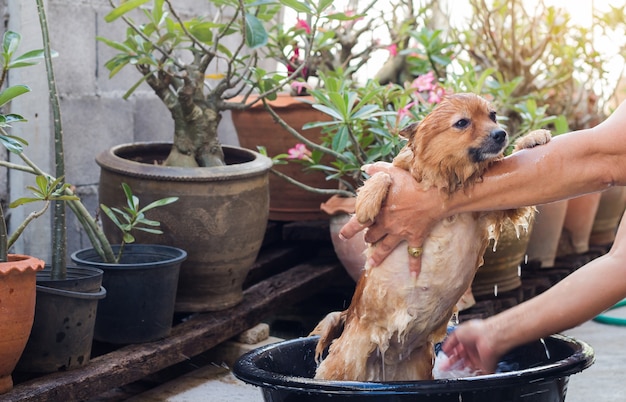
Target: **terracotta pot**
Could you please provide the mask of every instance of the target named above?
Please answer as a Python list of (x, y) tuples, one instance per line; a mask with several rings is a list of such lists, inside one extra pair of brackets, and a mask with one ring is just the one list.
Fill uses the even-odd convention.
[(592, 193), (568, 200), (568, 205), (558, 250), (557, 256), (563, 256), (586, 253), (589, 249), (589, 241), (595, 217), (601, 197), (601, 193)]
[(617, 228), (623, 214), (626, 203), (624, 197), (625, 194), (624, 187), (619, 186), (615, 186), (602, 192), (597, 212), (595, 216), (589, 241), (589, 245), (597, 245), (602, 246), (611, 244), (614, 241)]
[[(232, 110), (233, 123), (237, 132), (240, 145), (245, 148), (256, 150), (258, 146), (264, 146), (270, 156), (286, 153), (291, 148), (300, 142), (288, 132), (276, 123), (260, 102), (247, 110)], [(269, 219), (281, 221), (312, 220), (324, 220), (329, 218), (319, 208), (320, 204), (328, 199), (328, 195), (319, 195), (302, 189), (275, 175), (270, 175), (269, 181), (270, 191), (270, 206)], [(303, 98), (311, 101), (312, 97), (295, 97), (281, 93), (277, 99), (269, 103), (281, 118), (307, 138), (317, 143), (320, 143), (321, 133), (320, 129), (302, 130), (303, 124), (330, 119), (327, 115), (313, 108), (307, 103), (303, 102)], [(273, 167), (275, 169), (312, 187), (329, 189), (336, 188), (336, 182), (326, 180), (325, 174), (321, 172), (304, 172), (300, 164), (290, 163)]]
[(350, 239), (343, 239), (339, 238), (339, 230), (346, 224), (350, 218), (350, 214), (354, 213), (355, 203), (355, 198), (350, 198), (334, 196), (320, 206), (321, 210), (330, 216), (330, 229), (331, 239), (336, 255), (349, 275), (357, 282), (361, 276), (366, 262), (365, 253), (367, 245), (364, 239), (364, 231), (362, 231)]
[(567, 209), (568, 201), (564, 200), (538, 206), (533, 228), (528, 245), (527, 250), (528, 261), (535, 261), (539, 262), (542, 268), (553, 267), (557, 253), (558, 247)]
[(44, 262), (36, 258), (23, 255), (9, 255), (9, 262), (0, 263), (0, 389), (0, 393), (4, 393), (12, 389), (13, 383), (11, 375), (27, 343), (34, 319), (36, 295), (36, 273), (44, 268)]
[(524, 260), (528, 243), (533, 229), (532, 228), (532, 223), (527, 231), (521, 229), (519, 239), (513, 225), (509, 223), (505, 225), (505, 228), (498, 241), (496, 252), (493, 251), (494, 242), (491, 240), (484, 254), (484, 264), (478, 270), (472, 284), (472, 291), (475, 296), (497, 295), (499, 293), (510, 291), (521, 287), (520, 270), (520, 265)]
[[(269, 199), (268, 178), (272, 160), (257, 153), (243, 148), (224, 146), (227, 166), (212, 168), (176, 168), (161, 166), (153, 162), (165, 159), (171, 146), (167, 143), (137, 143), (117, 146), (100, 154), (96, 159), (101, 168), (99, 191), (100, 202), (109, 206), (123, 207), (126, 203), (120, 182), (126, 182), (144, 205), (167, 196), (178, 196), (179, 200), (173, 204), (150, 211), (148, 218), (159, 221), (164, 234), (160, 235), (138, 232), (136, 236), (138, 243), (163, 244), (187, 250), (188, 256), (180, 268), (175, 310), (181, 312), (196, 312), (222, 310), (238, 304), (243, 298), (242, 285), (260, 250), (267, 225)], [(106, 218), (103, 222), (104, 231), (114, 244), (121, 241), (119, 230)]]

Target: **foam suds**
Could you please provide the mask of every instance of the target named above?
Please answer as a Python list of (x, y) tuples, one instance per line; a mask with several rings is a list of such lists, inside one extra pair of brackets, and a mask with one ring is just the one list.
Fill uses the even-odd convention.
[(436, 355), (433, 370), (433, 375), (435, 379), (451, 379), (477, 376), (481, 373), (477, 371), (464, 366), (462, 361), (458, 361), (452, 366), (444, 370), (440, 367), (447, 366), (448, 356), (443, 352), (441, 351)]

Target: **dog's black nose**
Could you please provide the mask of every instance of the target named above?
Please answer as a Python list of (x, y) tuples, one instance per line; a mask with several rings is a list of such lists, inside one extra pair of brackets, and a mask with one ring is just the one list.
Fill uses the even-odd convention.
[(503, 129), (499, 128), (491, 131), (490, 135), (492, 139), (496, 141), (497, 143), (501, 143), (505, 142), (507, 137), (507, 134)]

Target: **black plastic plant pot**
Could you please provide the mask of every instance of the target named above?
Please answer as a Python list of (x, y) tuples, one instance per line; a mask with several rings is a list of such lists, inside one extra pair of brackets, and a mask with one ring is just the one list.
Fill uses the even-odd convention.
[(301, 338), (282, 342), (256, 349), (244, 355), (238, 360), (233, 369), (235, 376), (248, 383), (261, 387), (265, 401), (279, 402), (296, 401), (300, 402), (315, 401), (361, 401), (464, 402), (555, 402), (564, 401), (569, 376), (585, 369), (594, 362), (593, 348), (582, 342), (558, 334), (541, 341), (534, 342), (514, 350), (503, 358), (499, 365), (509, 370), (494, 374), (454, 379), (406, 382), (371, 382), (329, 381), (313, 379), (315, 369), (314, 352), (318, 337)]
[[(125, 246), (120, 263), (103, 263), (100, 257), (94, 249), (83, 249), (72, 254), (71, 259), (80, 266), (96, 267), (104, 271), (103, 285), (107, 290), (107, 297), (100, 301), (95, 324), (94, 339), (102, 342), (118, 344), (142, 343), (165, 338), (171, 333), (180, 267), (187, 255), (184, 250), (170, 246), (149, 244), (130, 244)], [(117, 253), (119, 246), (113, 246), (113, 251)]]

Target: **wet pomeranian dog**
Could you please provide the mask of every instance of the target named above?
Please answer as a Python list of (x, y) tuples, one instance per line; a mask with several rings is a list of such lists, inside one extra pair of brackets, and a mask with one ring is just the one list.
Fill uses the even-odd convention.
[[(526, 228), (535, 211), (531, 206), (514, 210), (464, 213), (449, 217), (436, 225), (423, 244), (421, 271), (416, 279), (410, 275), (407, 242), (401, 243), (379, 266), (372, 268), (365, 266), (365, 271), (358, 283), (348, 310), (328, 314), (313, 331), (311, 335), (320, 335), (316, 350), (317, 369), (315, 379), (365, 381), (404, 381), (433, 379), (434, 345), (445, 337), (448, 324), (458, 300), (470, 286), (476, 271), (483, 262), (482, 256), (491, 238), (497, 240), (505, 222), (509, 220), (518, 228)], [(447, 194), (465, 190), (478, 181), (490, 164), (502, 158), (508, 143), (508, 135), (496, 122), (496, 113), (487, 101), (475, 94), (454, 94), (447, 97), (422, 121), (402, 131), (409, 141), (393, 161), (394, 165), (409, 171), (424, 189), (435, 187)], [(356, 216), (361, 223), (373, 221), (380, 209), (391, 183), (391, 176), (380, 171), (368, 179), (357, 195)], [(514, 146), (517, 150), (547, 143), (551, 138), (548, 130), (537, 130), (521, 138)], [(368, 254), (376, 245), (369, 245)]]

